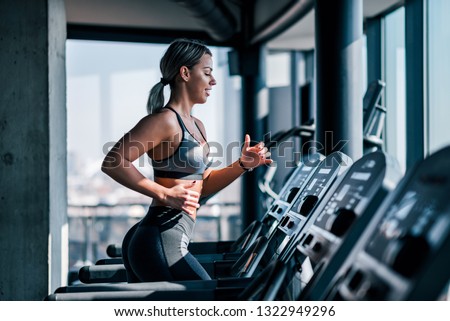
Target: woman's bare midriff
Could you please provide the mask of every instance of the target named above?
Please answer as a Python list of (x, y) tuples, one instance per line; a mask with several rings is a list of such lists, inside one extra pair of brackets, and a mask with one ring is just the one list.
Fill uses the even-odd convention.
[[(157, 183), (167, 188), (170, 188), (175, 186), (181, 184), (185, 185), (191, 183), (195, 180), (172, 179), (174, 178), (163, 178), (155, 177), (154, 180)], [(196, 180), (196, 184), (188, 189), (198, 192), (201, 196), (201, 193), (203, 185), (203, 181), (201, 180)], [(167, 206), (167, 205), (155, 199), (152, 202), (151, 206)], [(196, 208), (194, 214), (194, 215), (189, 214), (189, 216), (195, 220), (196, 218)]]

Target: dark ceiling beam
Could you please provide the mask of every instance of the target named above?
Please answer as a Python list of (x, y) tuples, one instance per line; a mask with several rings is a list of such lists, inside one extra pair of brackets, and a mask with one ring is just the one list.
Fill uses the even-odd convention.
[(278, 13), (273, 15), (273, 19), (269, 21), (260, 28), (256, 30), (250, 41), (251, 44), (266, 42), (274, 38), (279, 35), (301, 19), (309, 12), (314, 8), (314, 0), (300, 0), (298, 1), (292, 1)]
[(172, 29), (159, 29), (143, 28), (116, 26), (110, 26), (82, 24), (67, 23), (67, 39), (87, 40), (114, 41), (148, 43), (154, 43), (167, 44), (177, 38), (197, 39), (203, 41), (209, 45), (215, 46), (235, 47), (235, 40), (225, 41), (220, 42), (215, 40), (206, 32), (202, 31)]
[(383, 18), (399, 8), (404, 6), (405, 4), (405, 0), (398, 0), (397, 2), (393, 4), (389, 7), (383, 10), (372, 16), (368, 17), (364, 17), (364, 20), (368, 20), (379, 19)]
[(215, 41), (224, 42), (230, 40), (237, 34), (237, 23), (232, 14), (218, 1), (206, 0), (172, 0), (172, 1), (185, 8), (190, 12), (205, 29), (205, 30)]

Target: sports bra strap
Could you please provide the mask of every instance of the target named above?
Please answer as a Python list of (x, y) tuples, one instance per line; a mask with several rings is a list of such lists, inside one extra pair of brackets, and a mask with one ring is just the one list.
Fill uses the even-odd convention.
[[(168, 106), (164, 107), (168, 109), (169, 109), (175, 113), (177, 117), (179, 123), (183, 130), (186, 131), (192, 136), (192, 135), (187, 128), (184, 123), (181, 117), (178, 112), (173, 109), (172, 107)], [(199, 126), (198, 126), (196, 121), (194, 119), (194, 123), (197, 128), (199, 131), (201, 135), (205, 141), (206, 142), (207, 140)]]
[(168, 106), (164, 107), (174, 112), (176, 115), (178, 121), (183, 130), (187, 131), (187, 128), (184, 123), (181, 117), (178, 112), (173, 109), (172, 107)]
[(202, 129), (201, 131), (200, 127), (196, 124), (198, 123), (194, 121), (195, 124), (201, 135), (205, 141), (206, 143), (207, 141), (206, 137), (203, 135)]

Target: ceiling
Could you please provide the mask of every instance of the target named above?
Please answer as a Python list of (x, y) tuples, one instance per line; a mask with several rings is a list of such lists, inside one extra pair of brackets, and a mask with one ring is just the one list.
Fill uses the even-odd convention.
[[(182, 35), (186, 32), (205, 32), (211, 35), (217, 28), (217, 20), (201, 18), (192, 7), (187, 7), (185, 3), (203, 2), (199, 0), (195, 1), (167, 0), (65, 0), (67, 24), (86, 27), (98, 27), (146, 30), (160, 32), (167, 32), (176, 36), (178, 32)], [(288, 28), (278, 28), (278, 36), (266, 42), (269, 48), (290, 49), (312, 49), (314, 45), (314, 10), (309, 10), (312, 6), (313, 0), (299, 0), (295, 1), (289, 0), (259, 0), (254, 2), (254, 11), (257, 15), (254, 19), (254, 29), (260, 29), (275, 24), (277, 20), (289, 6), (308, 4), (308, 14), (303, 14), (301, 20), (294, 23)], [(246, 0), (207, 0), (202, 4), (218, 3), (220, 8), (224, 10), (227, 15), (229, 26), (233, 26), (235, 33), (240, 30), (241, 7)], [(363, 5), (364, 18), (373, 17), (402, 2), (401, 0), (364, 0)]]
[[(268, 47), (274, 49), (291, 49), (306, 50), (314, 48), (314, 25), (315, 21), (314, 16), (314, 10), (311, 10), (305, 17), (293, 25), (287, 30), (274, 39), (268, 42)], [(371, 18), (380, 14), (381, 13), (403, 2), (396, 0), (363, 0), (363, 15), (365, 19)]]
[(161, 1), (153, 0), (66, 0), (66, 17), (68, 23), (72, 23), (109, 26), (136, 27), (159, 29), (168, 29), (173, 30), (186, 28), (192, 30), (201, 30), (201, 26), (196, 18), (190, 15), (189, 11), (185, 8), (172, 1), (165, 0)]

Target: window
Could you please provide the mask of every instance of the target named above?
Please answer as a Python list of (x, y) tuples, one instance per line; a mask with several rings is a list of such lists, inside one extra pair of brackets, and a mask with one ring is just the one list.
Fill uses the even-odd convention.
[(450, 21), (447, 16), (450, 11), (450, 2), (447, 0), (434, 0), (428, 2), (428, 41), (428, 88), (429, 92), (428, 103), (428, 131), (427, 144), (428, 148), (427, 153), (430, 154), (443, 147), (450, 144), (450, 128), (449, 124), (450, 116), (450, 92), (446, 89), (450, 88)]
[(289, 86), (291, 81), (291, 61), (290, 52), (272, 52), (267, 55), (266, 66), (266, 84), (268, 88), (277, 87), (282, 87)]
[(385, 17), (385, 47), (386, 103), (387, 112), (386, 119), (386, 151), (390, 154), (397, 158), (403, 171), (406, 169), (406, 83), (405, 60), (405, 11), (403, 6)]

